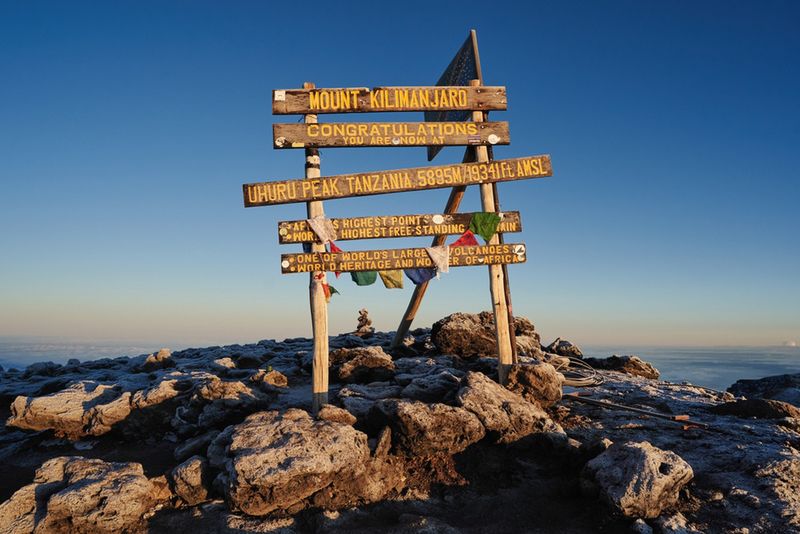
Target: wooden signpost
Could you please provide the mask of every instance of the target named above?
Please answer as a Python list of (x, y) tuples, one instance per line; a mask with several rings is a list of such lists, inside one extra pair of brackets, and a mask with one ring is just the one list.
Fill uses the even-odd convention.
[(493, 161), (413, 168), (346, 175), (243, 184), (245, 206), (249, 207), (381, 194), (441, 188), (546, 177), (553, 174), (549, 155), (538, 155), (527, 157)]
[[(526, 262), (526, 245), (519, 243), (502, 243), (501, 233), (522, 231), (520, 212), (499, 212), (496, 183), (552, 176), (552, 165), (547, 154), (491, 161), (490, 148), (510, 143), (508, 122), (486, 122), (485, 111), (507, 109), (506, 87), (485, 87), (476, 79), (466, 86), (347, 88), (317, 88), (307, 81), (302, 89), (285, 89), (273, 91), (273, 114), (303, 114), (302, 124), (274, 124), (274, 148), (304, 148), (306, 156), (305, 178), (243, 184), (244, 207), (306, 202), (308, 220), (281, 221), (277, 226), (280, 244), (305, 244), (306, 252), (280, 255), (282, 273), (309, 273), (309, 291), (314, 342), (312, 391), (312, 408), (315, 414), (328, 400), (328, 345), (326, 272), (392, 271), (402, 269), (443, 269), (483, 265), (489, 267), (491, 295), (498, 343), (498, 374), (504, 384), (513, 356), (511, 322), (505, 265)], [(468, 146), (463, 163), (321, 177), (319, 147), (442, 146), (447, 145)], [(442, 188), (453, 188), (444, 213), (373, 216), (325, 219), (322, 201), (334, 199)], [(447, 235), (465, 234), (477, 216), (500, 222), (485, 245), (450, 246), (445, 249), (412, 248), (326, 252), (326, 241), (434, 236), (433, 247), (442, 246)], [(388, 111), (470, 112), (472, 122), (391, 122), (318, 123), (317, 114)], [(480, 186), (482, 213), (455, 213), (468, 185)], [(395, 339), (404, 337), (428, 284), (418, 284)], [(471, 43), (476, 44), (473, 30)]]
[(507, 122), (476, 123), (454, 122), (431, 123), (418, 122), (414, 123), (371, 123), (277, 124), (273, 125), (274, 148), (288, 149), (293, 148), (318, 147), (336, 148), (341, 147), (368, 146), (381, 147), (404, 146), (457, 145), (507, 145), (510, 141)]
[[(353, 251), (334, 253), (327, 252), (295, 253), (281, 255), (281, 266), (283, 274), (309, 272), (347, 272), (380, 271), (419, 268), (434, 268), (435, 265), (424, 247), (404, 249), (370, 250), (366, 251)], [(524, 244), (492, 244), (483, 246), (450, 247), (449, 267), (522, 263), (526, 261), (526, 250)]]
[[(474, 213), (457, 213), (455, 214), (431, 214), (409, 215), (375, 216), (352, 218), (334, 218), (330, 220), (337, 235), (337, 241), (384, 238), (412, 237), (442, 235), (461, 235), (469, 229)], [(279, 221), (278, 228), (279, 243), (284, 244), (312, 242), (319, 240), (307, 220)], [(500, 214), (501, 219), (497, 232), (520, 232), (522, 229), (519, 212), (507, 212)]]
[(494, 87), (438, 86), (436, 87), (379, 87), (375, 88), (293, 89), (273, 91), (273, 114), (317, 114), (363, 112), (386, 112), (476, 110), (505, 110), (507, 106), (506, 91), (505, 87)]

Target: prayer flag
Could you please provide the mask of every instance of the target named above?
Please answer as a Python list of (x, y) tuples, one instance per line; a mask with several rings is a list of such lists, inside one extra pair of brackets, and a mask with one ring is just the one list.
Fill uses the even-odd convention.
[(387, 289), (397, 288), (402, 289), (403, 285), (402, 272), (399, 270), (391, 270), (387, 271), (380, 271), (379, 274), (384, 284)]
[(426, 247), (427, 252), (436, 267), (437, 272), (448, 273), (449, 271), (449, 247), (445, 245), (441, 246), (431, 247)]
[(327, 243), (335, 240), (338, 238), (331, 221), (323, 216), (317, 216), (306, 220), (307, 222), (322, 243)]
[(451, 246), (455, 247), (462, 246), (480, 246), (472, 231), (471, 232), (468, 228)]
[(419, 285), (430, 280), (435, 277), (436, 273), (435, 269), (429, 268), (418, 268), (416, 269), (405, 269), (404, 271), (406, 275), (415, 285)]
[(377, 271), (364, 271), (362, 272), (351, 272), (351, 278), (357, 285), (362, 286), (366, 286), (374, 284), (377, 279)]
[(473, 214), (470, 224), (469, 230), (479, 235), (485, 239), (487, 244), (496, 232), (501, 218), (496, 213), (488, 212), (481, 212)]

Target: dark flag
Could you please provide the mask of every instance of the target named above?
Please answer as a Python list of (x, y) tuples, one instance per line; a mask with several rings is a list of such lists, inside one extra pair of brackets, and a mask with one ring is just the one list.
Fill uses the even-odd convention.
[[(470, 81), (474, 79), (482, 80), (477, 42), (476, 31), (471, 30), (469, 35), (437, 82), (436, 86), (468, 86)], [(439, 111), (425, 112), (424, 117), (426, 122), (459, 121), (466, 121), (471, 119), (471, 111)], [(428, 146), (427, 151), (428, 161), (432, 161), (443, 146)]]

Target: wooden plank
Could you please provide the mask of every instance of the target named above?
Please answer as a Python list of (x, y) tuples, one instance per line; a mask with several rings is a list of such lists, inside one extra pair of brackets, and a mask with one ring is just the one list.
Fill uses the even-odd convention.
[[(496, 333), (498, 361), (498, 376), (500, 384), (506, 385), (508, 374), (513, 361), (513, 349), (511, 345), (510, 328), (510, 316), (506, 297), (504, 272), (501, 265), (492, 263), (489, 267), (489, 277), (492, 306)], [(481, 183), (480, 187), (481, 203), (483, 211), (496, 211), (496, 200), (491, 183)], [(475, 149), (478, 162), (489, 162), (488, 147), (480, 146)], [(484, 113), (476, 110), (473, 114), (473, 121), (479, 123), (485, 120)], [(489, 245), (503, 246), (500, 242), (499, 235), (495, 233), (489, 241)], [(479, 80), (471, 80), (471, 85), (477, 85)]]
[[(435, 267), (425, 248), (410, 248), (408, 249), (392, 249), (361, 251), (330, 252), (292, 253), (281, 255), (281, 266), (283, 274), (319, 271), (336, 272), (374, 271), (416, 268), (428, 268)], [(524, 244), (493, 244), (495, 245), (450, 247), (450, 267), (474, 266), (521, 263), (526, 261), (526, 248)]]
[(507, 110), (506, 88), (501, 86), (485, 87), (437, 86), (435, 87), (394, 87), (350, 88), (287, 89), (273, 91), (272, 113), (277, 115), (312, 113), (316, 114), (368, 112), (458, 111), (463, 110)]
[(243, 184), (244, 207), (281, 204), (319, 200), (441, 188), (546, 177), (552, 174), (550, 155), (537, 155), (489, 162), (466, 163), (332, 176), (309, 179), (301, 179)]
[(444, 145), (452, 146), (463, 145), (508, 145), (510, 141), (508, 122), (488, 122), (479, 124), (472, 122), (377, 122), (371, 123), (276, 124), (273, 125), (274, 149), (284, 149), (314, 147), (390, 147)]
[[(313, 345), (312, 366), (312, 413), (317, 414), (323, 405), (328, 404), (329, 374), (329, 349), (327, 301), (323, 284), (327, 283), (325, 271), (310, 272), (309, 279), (309, 297), (312, 326)], [(320, 175), (320, 162), (319, 151), (315, 148), (305, 149), (305, 176), (307, 180), (319, 179)], [(324, 215), (324, 208), (321, 201), (314, 200), (307, 203), (307, 216), (311, 218)], [(307, 113), (304, 117), (304, 124), (317, 124), (317, 115)], [(311, 243), (311, 251), (317, 253), (326, 251), (323, 243)], [(314, 87), (314, 83), (306, 82), (303, 87), (310, 89)]]
[[(382, 238), (412, 237), (442, 235), (461, 235), (469, 228), (473, 213), (459, 213), (457, 214), (429, 214), (407, 215), (375, 216), (352, 218), (335, 218), (330, 220), (337, 233), (337, 241)], [(280, 221), (278, 227), (279, 244), (287, 244), (319, 241), (306, 220)], [(498, 227), (498, 232), (521, 232), (522, 228), (519, 211), (500, 213), (501, 221)]]

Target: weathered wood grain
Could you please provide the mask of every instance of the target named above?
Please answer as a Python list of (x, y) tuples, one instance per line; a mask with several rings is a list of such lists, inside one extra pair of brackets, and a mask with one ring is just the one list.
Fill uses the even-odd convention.
[[(309, 272), (309, 298), (312, 328), (313, 344), (312, 371), (312, 413), (317, 414), (323, 405), (328, 404), (329, 374), (329, 350), (327, 301), (325, 293), (326, 275), (324, 271), (313, 272)], [(319, 151), (315, 148), (305, 149), (305, 179), (318, 179), (321, 173)], [(307, 214), (309, 218), (324, 216), (324, 209), (322, 201), (314, 200), (307, 203)], [(305, 124), (314, 124), (318, 121), (316, 114), (306, 114), (303, 119)], [(325, 248), (323, 243), (312, 243), (311, 252), (324, 252)], [(314, 89), (314, 84), (306, 81), (303, 86), (308, 89)]]
[(456, 164), (324, 177), (243, 184), (244, 207), (250, 207), (390, 193), (408, 191), (432, 189), (545, 177), (552, 175), (550, 155), (532, 156), (487, 162), (465, 163)]
[[(468, 230), (473, 213), (458, 213), (454, 214), (424, 214), (359, 217), (355, 218), (334, 218), (330, 220), (337, 233), (337, 241), (382, 238), (412, 237), (442, 235), (459, 235)], [(319, 241), (306, 220), (280, 221), (278, 227), (279, 244), (288, 244)], [(501, 221), (498, 227), (498, 232), (521, 232), (522, 228), (519, 211), (500, 213)]]
[[(435, 266), (424, 248), (411, 248), (362, 251), (350, 251), (335, 253), (326, 252), (314, 253), (293, 253), (281, 255), (281, 268), (283, 274), (324, 271), (331, 272), (339, 271), (344, 272), (373, 271), (418, 268), (431, 268)], [(526, 248), (524, 244), (494, 244), (494, 245), (455, 247), (450, 247), (450, 267), (520, 263), (526, 262)]]
[(465, 110), (507, 110), (506, 88), (498, 86), (486, 87), (437, 86), (435, 87), (394, 87), (350, 88), (287, 89), (273, 91), (272, 114), (313, 114), (368, 112), (452, 111)]
[(510, 143), (508, 122), (488, 122), (484, 123), (464, 122), (382, 122), (366, 123), (351, 123), (290, 124), (282, 123), (273, 125), (274, 148), (283, 149), (317, 147), (322, 148), (363, 147), (391, 147), (445, 145), (451, 146), (464, 145), (506, 145)]
[[(489, 264), (490, 292), (496, 333), (498, 361), (498, 373), (499, 381), (502, 385), (506, 384), (509, 370), (513, 360), (513, 352), (510, 336), (510, 315), (506, 298), (504, 283), (505, 278), (502, 266), (498, 264)], [(497, 211), (497, 203), (491, 183), (481, 183), (480, 187), (481, 203), (483, 211)], [(487, 147), (479, 146), (476, 150), (476, 157), (478, 162), (489, 162), (489, 156)], [(473, 122), (482, 123), (485, 119), (485, 113), (476, 110), (473, 114)], [(489, 245), (504, 246), (500, 244), (499, 236), (496, 232), (489, 241)], [(474, 86), (478, 84), (478, 80), (473, 80), (469, 83)]]

